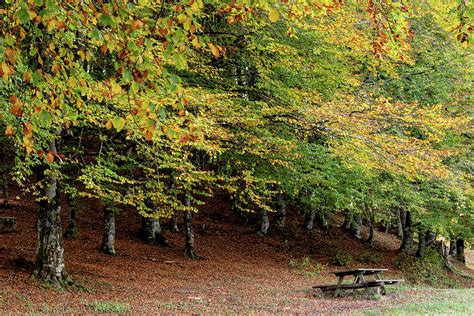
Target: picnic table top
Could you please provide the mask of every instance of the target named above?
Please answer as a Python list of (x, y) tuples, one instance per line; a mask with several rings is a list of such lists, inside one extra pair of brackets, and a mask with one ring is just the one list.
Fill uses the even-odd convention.
[(383, 268), (359, 268), (355, 269), (348, 270), (342, 271), (335, 271), (330, 273), (333, 274), (337, 276), (350, 275), (362, 274), (367, 275), (374, 274), (380, 272), (386, 271), (389, 269)]

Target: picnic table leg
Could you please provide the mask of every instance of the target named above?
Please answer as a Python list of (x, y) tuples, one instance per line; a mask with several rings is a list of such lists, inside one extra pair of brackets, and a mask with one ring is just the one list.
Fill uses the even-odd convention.
[[(386, 289), (383, 282), (382, 283), (380, 287), (382, 290), (382, 295), (386, 295), (387, 293), (386, 294)], [(382, 279), (379, 274), (380, 273), (376, 273), (375, 276), (376, 276), (376, 280), (380, 280)], [(380, 291), (378, 288), (377, 293), (378, 294), (380, 295)]]
[(337, 285), (337, 288), (335, 289), (334, 296), (332, 297), (337, 297), (339, 295), (340, 289), (340, 285), (341, 285), (344, 278), (344, 275), (341, 275), (339, 278)]

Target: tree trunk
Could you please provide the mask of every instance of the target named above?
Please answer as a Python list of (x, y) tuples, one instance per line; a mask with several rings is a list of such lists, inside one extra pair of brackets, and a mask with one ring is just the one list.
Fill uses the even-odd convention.
[(147, 243), (151, 244), (155, 242), (156, 233), (157, 231), (157, 227), (159, 223), (157, 219), (153, 218), (142, 217), (142, 223), (140, 233), (140, 239), (146, 243)]
[(8, 179), (7, 175), (8, 171), (7, 165), (6, 152), (5, 147), (1, 149), (0, 153), (2, 157), (1, 158), (2, 163), (4, 168), (0, 168), (2, 172), (2, 188), (4, 201), (3, 202), (3, 207), (8, 207), (9, 205), (9, 200), (8, 183)]
[(402, 210), (398, 209), (396, 212), (397, 228), (397, 236), (401, 241), (403, 238), (403, 229), (404, 223), (406, 219), (406, 212)]
[[(195, 243), (194, 232), (192, 224), (192, 214), (190, 210), (186, 210), (184, 213), (185, 238), (185, 246), (184, 253), (185, 257), (192, 259), (197, 259), (198, 257), (195, 252)], [(189, 198), (186, 198), (185, 202), (187, 207), (191, 206), (191, 202)]]
[(351, 224), (350, 229), (354, 237), (359, 240), (362, 238), (360, 229), (362, 224), (362, 221), (361, 214), (353, 214), (353, 219), (351, 222)]
[(352, 214), (350, 212), (346, 211), (344, 214), (344, 221), (342, 225), (342, 228), (349, 230), (350, 230), (350, 227), (352, 219)]
[(173, 232), (179, 232), (178, 219), (177, 215), (175, 214), (171, 217), (170, 222), (170, 230)]
[(455, 238), (451, 238), (450, 240), (449, 249), (449, 256), (451, 257), (455, 257), (457, 256), (456, 245), (456, 240)]
[(276, 227), (280, 228), (280, 229), (284, 228), (286, 219), (286, 206), (285, 197), (283, 193), (279, 193), (277, 196), (277, 200), (276, 207), (277, 205), (276, 220)]
[(105, 254), (114, 255), (116, 254), (115, 247), (115, 214), (113, 205), (109, 202), (105, 202), (104, 213), (104, 230), (101, 249)]
[[(68, 282), (67, 274), (65, 269), (63, 240), (62, 236), (60, 215), (61, 209), (57, 179), (54, 172), (47, 172), (47, 165), (41, 164), (36, 169), (36, 175), (43, 185), (40, 189), (40, 193), (43, 198), (38, 202), (37, 213), (37, 219), (38, 241), (35, 266), (33, 276), (42, 282), (60, 287), (64, 285)], [(56, 154), (56, 147), (54, 142), (50, 144), (50, 150)]]
[(262, 209), (261, 212), (261, 224), (259, 232), (260, 235), (265, 236), (267, 235), (270, 224), (268, 216), (267, 211)]
[(306, 215), (306, 220), (305, 227), (308, 232), (309, 232), (313, 229), (314, 225), (314, 221), (316, 216), (316, 211), (315, 209), (311, 209)]
[(418, 233), (418, 238), (419, 242), (418, 243), (418, 248), (415, 256), (420, 258), (424, 256), (424, 254), (426, 246), (426, 234), (422, 228), (420, 226)]
[(374, 223), (375, 221), (373, 212), (372, 211), (370, 216), (369, 223), (369, 236), (367, 240), (367, 242), (369, 245), (373, 245), (374, 235)]
[(456, 241), (456, 246), (457, 260), (464, 263), (465, 261), (464, 244), (464, 240), (460, 238), (459, 237)]
[(405, 214), (405, 222), (403, 228), (403, 235), (402, 242), (400, 246), (399, 251), (404, 252), (408, 252), (410, 251), (413, 244), (413, 233), (414, 235), (412, 224), (410, 211), (406, 211)]
[(76, 226), (77, 228), (76, 222), (78, 210), (77, 209), (77, 203), (76, 199), (68, 195), (67, 194), (66, 200), (67, 198), (68, 210), (68, 223), (64, 236), (69, 239), (75, 239), (77, 234), (77, 231)]
[(425, 237), (426, 241), (426, 246), (430, 246), (431, 245), (436, 241), (437, 234), (436, 233), (429, 230), (427, 230), (426, 233)]

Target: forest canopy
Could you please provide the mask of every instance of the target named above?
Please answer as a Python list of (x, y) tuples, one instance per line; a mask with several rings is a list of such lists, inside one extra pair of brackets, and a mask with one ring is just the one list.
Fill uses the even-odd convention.
[(406, 228), (405, 238), (413, 238), (413, 227), (449, 238), (473, 238), (472, 187), (472, 20), (474, 10), (466, 1), (231, 0), (134, 1), (70, 0), (7, 0), (0, 3), (0, 122), (3, 165), (1, 169), (37, 199), (39, 235), (35, 274), (39, 279), (61, 285), (66, 282), (60, 221), (60, 197), (67, 200), (70, 213), (83, 197), (102, 201), (106, 220), (102, 250), (114, 255), (114, 215), (126, 208), (135, 209), (143, 218), (145, 227), (152, 230), (157, 221), (184, 214), (187, 229), (186, 256), (195, 257), (191, 215), (216, 192), (226, 192), (234, 212), (262, 214), (262, 234), (268, 229), (268, 213), (274, 212), (277, 226), (284, 225), (286, 205), (296, 206), (311, 228), (316, 217), (327, 229), (330, 215), (343, 214), (350, 226), (364, 220), (371, 225), (393, 223), (408, 213), (413, 226)]

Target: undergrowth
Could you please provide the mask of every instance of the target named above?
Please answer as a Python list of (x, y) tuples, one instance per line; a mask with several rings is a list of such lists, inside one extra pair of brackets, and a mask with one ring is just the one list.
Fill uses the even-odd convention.
[(437, 287), (454, 286), (453, 281), (448, 276), (444, 261), (442, 257), (435, 248), (427, 248), (423, 257), (419, 258), (409, 254), (405, 254), (400, 256), (396, 263), (397, 268), (403, 271), (407, 280), (411, 283), (418, 284), (426, 284)]
[(312, 276), (313, 277), (320, 273), (324, 270), (324, 265), (318, 262), (314, 262), (308, 257), (301, 257), (303, 258), (295, 259), (290, 259), (289, 265), (292, 270), (293, 270), (299, 274)]

